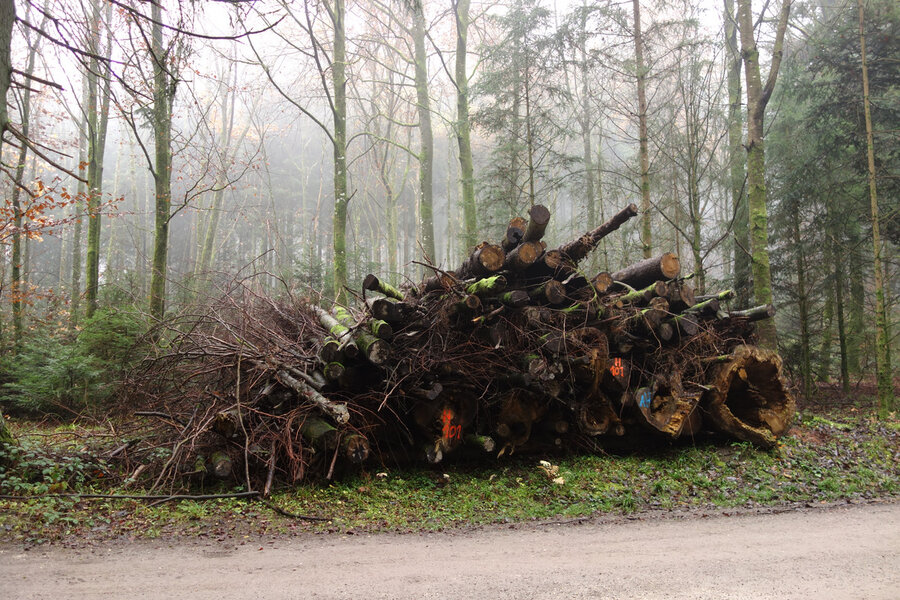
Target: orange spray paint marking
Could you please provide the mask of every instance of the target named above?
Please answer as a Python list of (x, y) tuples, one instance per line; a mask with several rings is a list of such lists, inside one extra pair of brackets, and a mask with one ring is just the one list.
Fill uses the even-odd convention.
[(624, 367), (622, 363), (622, 358), (615, 358), (613, 364), (610, 368), (612, 375), (618, 377), (624, 376)]
[(452, 411), (448, 409), (444, 409), (441, 418), (443, 422), (442, 436), (447, 439), (459, 439), (461, 436), (461, 425), (452, 425), (452, 422), (454, 415)]

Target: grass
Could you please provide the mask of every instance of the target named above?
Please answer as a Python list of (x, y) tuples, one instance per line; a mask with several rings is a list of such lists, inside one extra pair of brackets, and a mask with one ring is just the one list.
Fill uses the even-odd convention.
[[(314, 524), (283, 518), (260, 503), (231, 499), (150, 506), (138, 501), (35, 498), (24, 501), (0, 501), (0, 536), (29, 543), (53, 540), (162, 537), (178, 535), (233, 538), (304, 531), (432, 531), (496, 523), (513, 523), (539, 519), (569, 519), (605, 514), (627, 514), (650, 510), (768, 506), (896, 497), (900, 492), (900, 434), (895, 421), (883, 422), (853, 414), (825, 415), (801, 414), (792, 430), (774, 450), (761, 450), (746, 443), (725, 443), (708, 440), (669, 446), (656, 446), (628, 454), (555, 457), (514, 457), (477, 466), (462, 464), (442, 465), (440, 470), (422, 468), (363, 472), (328, 485), (307, 485), (274, 494), (270, 502), (290, 512), (328, 517), (328, 521)], [(97, 482), (62, 471), (73, 483), (65, 488), (86, 492), (101, 488)], [(7, 483), (16, 475), (11, 471), (4, 474)], [(85, 470), (99, 467), (83, 460)], [(552, 460), (553, 465), (539, 463), (539, 459)]]

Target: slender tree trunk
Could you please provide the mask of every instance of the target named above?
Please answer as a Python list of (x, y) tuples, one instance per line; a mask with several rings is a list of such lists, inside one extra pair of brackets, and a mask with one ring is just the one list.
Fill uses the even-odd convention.
[(652, 251), (650, 200), (649, 165), (648, 133), (647, 126), (647, 106), (645, 85), (646, 73), (643, 55), (643, 42), (640, 18), (640, 5), (639, 0), (633, 0), (634, 28), (635, 64), (637, 83), (639, 131), (640, 177), (641, 199), (641, 238), (643, 257), (650, 258)]
[(864, 237), (860, 220), (864, 216), (854, 214), (849, 216), (844, 225), (847, 239), (847, 246), (841, 257), (848, 265), (849, 306), (848, 311), (848, 360), (849, 370), (852, 375), (860, 374), (860, 362), (866, 342), (866, 333), (864, 312), (866, 303), (864, 279), (864, 268), (862, 252)]
[(751, 270), (749, 230), (749, 215), (746, 196), (744, 192), (745, 181), (744, 156), (742, 141), (743, 117), (741, 103), (741, 73), (742, 59), (737, 34), (737, 27), (734, 0), (724, 0), (727, 84), (729, 102), (728, 119), (728, 150), (730, 173), (729, 181), (734, 219), (733, 231), (734, 235), (733, 251), (734, 257), (734, 286), (738, 306), (750, 306)]
[(172, 104), (174, 93), (174, 84), (171, 80), (166, 62), (167, 53), (163, 50), (163, 36), (162, 11), (159, 3), (153, 3), (151, 13), (153, 18), (151, 51), (154, 64), (153, 111), (153, 123), (155, 147), (154, 175), (155, 191), (155, 211), (153, 254), (151, 270), (150, 297), (150, 315), (157, 319), (162, 319), (165, 312), (167, 267), (168, 261), (168, 238), (171, 198), (171, 166), (172, 162), (171, 147)]
[(590, 72), (587, 49), (587, 6), (583, 1), (580, 24), (579, 50), (581, 55), (580, 67), (581, 83), (581, 117), (580, 121), (582, 137), (582, 145), (585, 179), (585, 188), (587, 215), (587, 229), (591, 230), (597, 226), (596, 211), (596, 202), (594, 184), (595, 171), (592, 158), (591, 137), (591, 132), (592, 117), (590, 107), (589, 85), (588, 80)]
[(457, 114), (456, 133), (459, 150), (460, 175), (463, 215), (463, 238), (467, 251), (477, 244), (477, 216), (474, 188), (473, 162), (470, 137), (468, 94), (467, 50), (467, 40), (470, 0), (454, 0), (456, 26), (456, 42), (455, 75), (457, 94)]
[(11, 76), (13, 67), (11, 59), (12, 30), (16, 20), (15, 2), (6, 0), (0, 3), (0, 98), (5, 99), (0, 104), (0, 152), (2, 152), (2, 144), (3, 134), (9, 125), (9, 120), (6, 101), (11, 82)]
[[(76, 198), (73, 204), (74, 218), (74, 223), (72, 241), (72, 256), (70, 292), (71, 297), (70, 308), (70, 328), (75, 329), (79, 323), (80, 314), (82, 259), (82, 236), (83, 230), (82, 221), (85, 213), (82, 208), (87, 192), (87, 186), (85, 181), (79, 178), (76, 190)], [(80, 133), (79, 138), (79, 152), (78, 165), (73, 171), (80, 173), (79, 166), (87, 162), (87, 143), (86, 136)], [(86, 132), (86, 120), (82, 117), (80, 132)]]
[[(24, 178), (27, 156), (27, 145), (20, 143), (20, 148), (18, 154), (12, 189), (12, 205), (15, 229), (12, 242), (11, 287), (13, 310), (13, 331), (15, 348), (19, 348), (22, 339), (24, 315), (26, 303), (25, 298), (27, 290), (24, 284), (23, 266), (26, 261), (23, 256), (23, 244), (26, 240), (25, 236), (21, 233), (23, 225), (23, 212), (20, 200), (21, 188), (24, 184)], [(31, 87), (26, 87), (22, 93), (21, 114), (22, 122), (21, 131), (24, 136), (29, 136), (31, 116)], [(28, 54), (26, 73), (30, 76), (34, 70), (39, 38), (35, 37)], [(5, 104), (5, 95), (2, 102)]]
[(339, 303), (345, 300), (345, 288), (347, 284), (346, 234), (348, 204), (346, 156), (346, 71), (345, 7), (344, 0), (335, 0), (331, 13), (334, 29), (334, 44), (332, 68), (334, 130), (333, 134), (334, 144), (333, 154), (334, 166), (334, 209), (333, 218), (334, 292), (335, 298)]
[[(767, 194), (765, 182), (764, 130), (765, 109), (774, 87), (783, 53), (783, 41), (792, 0), (783, 0), (777, 28), (769, 74), (765, 84), (761, 80), (759, 56), (754, 33), (751, 6), (751, 0), (738, 0), (738, 16), (745, 73), (748, 117), (747, 138), (748, 201), (750, 220), (750, 231), (754, 295), (756, 304), (772, 304), (771, 274), (768, 249), (767, 214)], [(776, 330), (773, 318), (758, 322), (760, 346), (772, 349), (776, 348)]]
[(433, 218), (433, 171), (434, 149), (430, 102), (428, 86), (427, 56), (425, 48), (425, 20), (423, 0), (414, 0), (412, 5), (413, 13), (413, 26), (415, 73), (415, 80), (420, 137), (419, 168), (420, 191), (419, 196), (419, 208), (420, 238), (423, 250), (428, 260), (437, 261), (435, 246)]
[[(102, 82), (98, 80), (98, 74), (101, 70), (101, 60), (91, 56), (86, 74), (88, 81), (88, 96), (86, 104), (88, 132), (88, 189), (87, 206), (88, 220), (86, 266), (86, 315), (89, 319), (96, 311), (99, 282), (101, 223), (100, 207), (102, 196), (103, 170), (110, 99), (110, 77), (103, 77)], [(88, 47), (94, 55), (100, 56), (100, 0), (93, 0)], [(107, 48), (107, 53), (111, 51), (111, 32), (109, 33)], [(109, 23), (112, 5), (108, 3), (107, 23)], [(108, 61), (104, 61), (105, 71), (108, 71)]]
[(873, 257), (876, 303), (876, 361), (879, 408), (880, 415), (885, 418), (894, 410), (895, 398), (893, 389), (892, 372), (890, 357), (890, 336), (887, 316), (882, 258), (882, 245), (880, 237), (879, 211), (877, 196), (873, 130), (871, 117), (866, 42), (864, 23), (864, 5), (862, 0), (857, 0), (859, 16), (859, 30), (861, 50), (861, 64), (863, 87), (863, 100), (866, 131), (868, 178), (872, 223)]
[(835, 282), (836, 310), (838, 321), (838, 330), (840, 354), (840, 373), (843, 392), (846, 394), (850, 394), (850, 386), (847, 345), (847, 339), (845, 323), (844, 292), (844, 272), (842, 260), (837, 260), (835, 264)]
[(792, 227), (793, 241), (796, 248), (795, 261), (797, 273), (797, 299), (800, 323), (801, 361), (801, 374), (805, 399), (809, 399), (812, 394), (812, 374), (810, 352), (809, 314), (809, 300), (806, 279), (806, 260), (800, 230), (799, 211), (796, 206), (792, 213)]

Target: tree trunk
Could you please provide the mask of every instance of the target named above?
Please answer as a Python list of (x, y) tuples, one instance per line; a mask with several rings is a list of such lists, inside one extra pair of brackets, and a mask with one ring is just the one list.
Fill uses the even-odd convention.
[(434, 236), (433, 213), (433, 169), (434, 149), (429, 92), (428, 87), (427, 55), (425, 48), (425, 20), (423, 0), (413, 0), (412, 5), (414, 25), (413, 30), (414, 43), (415, 81), (421, 145), (419, 155), (419, 177), (420, 187), (419, 206), (420, 238), (427, 261), (437, 262)]
[(166, 283), (168, 256), (168, 237), (171, 199), (171, 169), (172, 161), (171, 146), (172, 106), (175, 88), (168, 71), (167, 54), (163, 47), (163, 35), (162, 10), (158, 3), (153, 3), (152, 8), (152, 40), (151, 51), (154, 67), (153, 108), (153, 122), (155, 149), (155, 158), (154, 162), (155, 206), (154, 239), (150, 291), (150, 315), (156, 319), (162, 319), (165, 311)]
[(894, 395), (890, 357), (890, 338), (886, 307), (882, 258), (882, 248), (879, 225), (879, 209), (877, 199), (873, 133), (871, 116), (866, 44), (864, 25), (864, 6), (862, 0), (857, 0), (859, 15), (859, 29), (861, 49), (861, 64), (863, 87), (863, 99), (866, 130), (868, 178), (872, 223), (873, 260), (875, 283), (876, 307), (876, 362), (879, 411), (881, 417), (886, 418), (894, 409), (895, 399)]
[[(21, 186), (23, 186), (27, 155), (27, 147), (24, 143), (20, 143), (12, 188), (12, 207), (14, 219), (15, 230), (12, 243), (11, 288), (13, 311), (13, 331), (15, 348), (19, 347), (22, 337), (27, 288), (24, 284), (23, 268), (24, 260), (22, 254), (22, 247), (26, 237), (22, 234), (23, 220), (23, 212), (20, 201)], [(26, 86), (22, 94), (21, 117), (22, 121), (21, 132), (26, 138), (29, 134), (31, 115), (31, 88)], [(31, 42), (27, 63), (26, 72), (29, 76), (33, 73), (40, 38), (36, 36)], [(6, 96), (2, 96), (4, 105)]]
[[(747, 141), (746, 145), (748, 173), (750, 228), (754, 296), (757, 304), (768, 304), (772, 302), (772, 288), (768, 248), (767, 215), (767, 195), (765, 179), (764, 132), (765, 109), (774, 88), (783, 53), (783, 41), (792, 0), (783, 0), (778, 23), (769, 74), (764, 85), (761, 80), (759, 56), (754, 33), (751, 0), (738, 0), (738, 15), (747, 89), (746, 93), (748, 112)], [(759, 338), (761, 347), (772, 349), (776, 348), (776, 331), (774, 320), (767, 320), (759, 325)]]
[(800, 233), (800, 222), (798, 206), (792, 212), (792, 227), (793, 241), (796, 248), (797, 292), (797, 299), (800, 323), (801, 347), (801, 375), (803, 383), (804, 398), (810, 399), (812, 392), (812, 374), (810, 352), (809, 312), (809, 300), (806, 279), (806, 262), (802, 239)]
[(345, 7), (344, 0), (335, 0), (331, 13), (334, 29), (334, 45), (332, 67), (334, 129), (333, 134), (334, 186), (333, 240), (334, 268), (334, 295), (337, 302), (344, 302), (346, 298), (345, 288), (347, 283), (346, 234), (348, 204), (346, 154), (346, 121), (347, 117), (346, 98), (346, 43), (344, 19), (345, 15)]
[(11, 84), (12, 64), (11, 58), (12, 30), (16, 20), (16, 13), (15, 2), (3, 0), (0, 4), (0, 98), (5, 99), (0, 104), (0, 150), (2, 150), (2, 140), (9, 123), (6, 99)]
[(640, 173), (641, 203), (642, 222), (641, 227), (641, 238), (643, 257), (650, 258), (652, 251), (650, 201), (649, 166), (648, 132), (647, 127), (647, 106), (645, 84), (646, 72), (643, 57), (643, 42), (640, 19), (640, 5), (639, 0), (633, 0), (634, 28), (635, 64), (637, 83), (639, 132)]
[[(91, 57), (86, 74), (88, 81), (88, 96), (86, 104), (88, 132), (88, 186), (87, 209), (88, 219), (86, 265), (86, 315), (89, 319), (96, 311), (99, 285), (99, 277), (101, 222), (100, 208), (102, 196), (103, 170), (110, 100), (109, 61), (103, 61), (102, 66), (99, 58)], [(101, 55), (99, 26), (101, 21), (100, 14), (101, 4), (99, 0), (93, 0), (88, 47), (94, 55)], [(111, 52), (112, 34), (110, 30), (106, 50), (107, 56)], [(109, 27), (112, 5), (108, 3), (106, 20)], [(98, 82), (98, 74), (102, 72), (107, 74)]]
[(734, 216), (733, 232), (734, 236), (733, 250), (734, 260), (734, 284), (738, 306), (746, 306), (750, 303), (751, 281), (751, 270), (749, 228), (749, 215), (746, 196), (744, 192), (745, 180), (744, 157), (742, 142), (743, 117), (741, 103), (741, 71), (742, 61), (737, 34), (737, 26), (734, 0), (724, 0), (725, 39), (727, 52), (726, 67), (729, 104), (728, 117), (728, 150), (730, 174), (729, 184)]
[(471, 147), (468, 96), (467, 49), (467, 38), (470, 0), (456, 0), (454, 4), (456, 24), (456, 49), (455, 72), (457, 95), (457, 116), (456, 133), (459, 150), (460, 175), (464, 221), (463, 239), (467, 250), (475, 246), (477, 239), (477, 225), (472, 152)]

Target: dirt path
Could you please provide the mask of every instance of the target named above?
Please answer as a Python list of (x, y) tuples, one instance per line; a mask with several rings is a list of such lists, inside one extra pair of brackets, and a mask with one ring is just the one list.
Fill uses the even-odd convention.
[(558, 525), (544, 524), (425, 535), (315, 536), (273, 540), (248, 540), (242, 545), (174, 540), (107, 545), (77, 550), (53, 547), (28, 550), (0, 544), (0, 599), (68, 598), (212, 598), (216, 600), (259, 598), (350, 598), (365, 600), (380, 598), (688, 598), (692, 599), (805, 598), (846, 598), (895, 599), (900, 597), (900, 503), (761, 514), (670, 519), (656, 518)]

